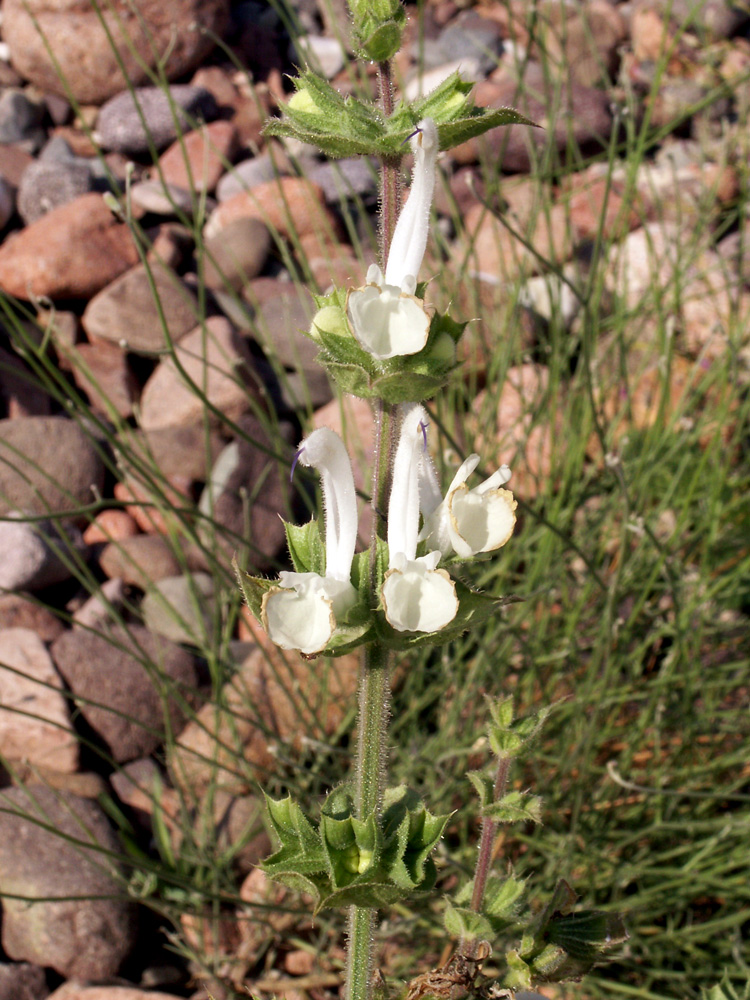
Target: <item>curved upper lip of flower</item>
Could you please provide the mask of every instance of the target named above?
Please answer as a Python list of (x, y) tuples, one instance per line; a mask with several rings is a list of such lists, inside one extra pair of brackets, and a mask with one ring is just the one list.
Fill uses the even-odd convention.
[(371, 265), (367, 274), (367, 284), (362, 288), (350, 290), (347, 299), (347, 312), (354, 336), (363, 348), (380, 360), (417, 353), (424, 348), (428, 340), (431, 319), (422, 302), (413, 295), (416, 285), (414, 280), (405, 279), (400, 287), (385, 283), (378, 265)]

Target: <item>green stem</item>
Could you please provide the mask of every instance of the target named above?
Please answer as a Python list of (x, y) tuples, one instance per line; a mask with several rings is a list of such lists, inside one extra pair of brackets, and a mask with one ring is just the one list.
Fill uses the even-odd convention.
[[(381, 809), (385, 779), (387, 751), (387, 729), (390, 701), (389, 652), (381, 643), (375, 642), (363, 647), (358, 688), (359, 709), (357, 733), (355, 805), (356, 814), (360, 819)], [(375, 408), (375, 449), (371, 496), (373, 523), (371, 543), (370, 576), (371, 601), (373, 608), (377, 606), (377, 539), (384, 536), (389, 482), (389, 471), (396, 429), (395, 408), (377, 401)], [(346, 1000), (370, 1000), (372, 989), (375, 909), (353, 905), (349, 908)], [(380, 214), (381, 260), (384, 269), (399, 205), (398, 165), (383, 161)], [(393, 91), (389, 63), (379, 64), (381, 108), (387, 116), (393, 111)]]

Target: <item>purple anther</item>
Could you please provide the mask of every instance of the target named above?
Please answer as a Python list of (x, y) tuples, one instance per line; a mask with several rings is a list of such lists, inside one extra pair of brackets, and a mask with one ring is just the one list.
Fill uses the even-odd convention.
[(424, 447), (425, 453), (427, 450), (427, 432), (428, 426), (425, 421), (420, 421), (419, 426), (422, 432), (423, 436)]
[(304, 451), (304, 447), (297, 449), (295, 454), (291, 468), (290, 473), (289, 481), (292, 482), (295, 470), (298, 462), (301, 455)]
[(415, 136), (422, 133), (422, 128), (417, 127), (412, 133), (408, 135), (401, 145), (405, 145)]

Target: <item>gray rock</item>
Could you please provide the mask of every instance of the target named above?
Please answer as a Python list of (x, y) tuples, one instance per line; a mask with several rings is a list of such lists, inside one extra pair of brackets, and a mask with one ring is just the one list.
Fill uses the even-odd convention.
[(325, 162), (314, 167), (305, 173), (306, 178), (322, 187), (326, 202), (333, 203), (345, 201), (353, 197), (375, 195), (378, 189), (377, 167), (375, 161), (362, 157), (357, 157)]
[(180, 565), (171, 546), (162, 535), (136, 535), (106, 545), (99, 558), (101, 568), (112, 581), (118, 579), (145, 590), (155, 582), (166, 577), (178, 575), (180, 571)]
[(72, 518), (76, 508), (92, 501), (92, 487), (102, 490), (104, 480), (103, 464), (90, 439), (77, 423), (64, 417), (23, 417), (13, 420), (0, 420), (0, 517), (15, 509), (45, 515), (69, 512)]
[(185, 700), (196, 684), (195, 666), (191, 655), (172, 643), (140, 626), (131, 626), (127, 629), (117, 626), (105, 635), (78, 629), (64, 633), (52, 646), (51, 655), (74, 696), (80, 696), (79, 710), (91, 727), (107, 744), (114, 759), (123, 762), (151, 753), (164, 739), (166, 706), (171, 727), (179, 728), (183, 721)]
[(163, 578), (155, 583), (144, 597), (141, 608), (145, 623), (150, 630), (175, 642), (204, 646), (210, 643), (214, 627), (213, 578), (204, 572)]
[(462, 11), (457, 17), (451, 20), (441, 33), (440, 42), (446, 60), (450, 61), (468, 58), (477, 60), (481, 74), (486, 75), (496, 68), (503, 49), (501, 25), (472, 11)]
[(9, 591), (24, 590), (33, 592), (67, 579), (71, 576), (70, 561), (84, 548), (79, 530), (73, 527), (63, 530), (54, 527), (49, 521), (32, 521), (18, 520), (24, 516), (16, 512), (9, 512), (7, 520), (0, 521), (0, 552), (4, 553), (0, 564), (0, 589)]
[(94, 186), (94, 179), (87, 165), (79, 161), (38, 160), (29, 166), (23, 175), (18, 193), (18, 210), (25, 223), (29, 224), (53, 209), (93, 190)]
[(198, 304), (194, 295), (174, 272), (164, 266), (150, 265), (150, 274), (160, 303), (158, 308), (145, 265), (139, 263), (108, 285), (89, 302), (82, 317), (83, 326), (89, 335), (118, 343), (134, 353), (151, 354), (164, 352), (167, 345), (161, 321), (166, 323), (172, 342), (177, 341), (195, 327), (198, 315)]
[(44, 112), (42, 105), (31, 101), (22, 91), (10, 88), (0, 93), (0, 144), (18, 144), (31, 153), (36, 151), (45, 140), (46, 134), (41, 125)]
[(171, 184), (164, 184), (158, 178), (140, 182), (132, 186), (131, 193), (133, 203), (145, 211), (159, 215), (172, 216), (181, 213), (192, 216), (194, 205), (194, 199), (189, 191)]
[[(272, 567), (285, 545), (284, 529), (279, 514), (287, 520), (293, 519), (296, 494), (289, 483), (287, 465), (270, 457), (268, 452), (278, 449), (278, 439), (272, 440), (262, 424), (253, 416), (247, 415), (238, 421), (244, 435), (227, 446), (218, 459), (199, 502), (200, 509), (216, 525), (216, 540), (226, 553), (227, 561), (236, 553), (241, 562), (245, 556), (254, 571), (264, 572)], [(291, 448), (297, 440), (291, 424), (281, 423), (278, 432)], [(205, 541), (209, 542), (213, 531), (205, 528)]]
[(294, 64), (309, 64), (315, 71), (320, 73), (328, 79), (332, 79), (344, 66), (346, 54), (341, 44), (337, 38), (312, 34), (299, 36), (294, 42)]
[(219, 180), (216, 190), (216, 196), (219, 201), (225, 201), (237, 194), (274, 179), (279, 175), (279, 169), (269, 154), (265, 153), (258, 156), (242, 161), (234, 166)]
[(207, 433), (203, 424), (196, 423), (191, 425), (162, 427), (156, 430), (131, 432), (117, 449), (118, 461), (126, 471), (130, 466), (132, 457), (136, 457), (138, 464), (145, 462), (154, 466), (168, 479), (179, 476), (203, 482), (207, 479), (213, 462), (221, 451), (224, 442), (216, 429)]
[[(2, 898), (2, 946), (9, 957), (52, 968), (63, 976), (83, 980), (103, 979), (114, 975), (135, 942), (134, 911), (125, 898), (120, 867), (112, 858), (120, 847), (99, 805), (68, 792), (63, 796), (41, 785), (31, 789), (13, 788), (0, 794), (0, 894)], [(28, 898), (39, 900), (30, 904)]]
[(258, 275), (263, 268), (270, 250), (271, 238), (269, 230), (261, 220), (246, 217), (236, 219), (223, 228), (220, 233), (206, 240), (204, 273), (206, 285), (211, 289), (224, 290), (229, 288), (237, 292), (250, 280)]
[(100, 142), (104, 148), (134, 155), (148, 153), (150, 142), (159, 151), (175, 140), (180, 132), (192, 130), (196, 121), (212, 121), (218, 114), (216, 102), (212, 94), (204, 88), (187, 85), (173, 85), (167, 94), (159, 87), (147, 87), (136, 89), (134, 93), (126, 91), (112, 98), (101, 108), (97, 122), (97, 130)]
[(122, 579), (108, 579), (101, 585), (100, 589), (89, 597), (81, 607), (76, 610), (73, 616), (74, 625), (85, 629), (97, 631), (106, 628), (112, 621), (113, 615), (121, 612), (125, 602), (125, 586)]
[(0, 968), (0, 1000), (45, 1000), (49, 995), (44, 969), (39, 966), (26, 963), (1, 963)]
[(38, 161), (52, 162), (59, 163), (63, 162), (68, 163), (74, 162), (78, 159), (75, 155), (70, 145), (63, 136), (57, 135), (53, 135), (44, 145), (37, 158)]

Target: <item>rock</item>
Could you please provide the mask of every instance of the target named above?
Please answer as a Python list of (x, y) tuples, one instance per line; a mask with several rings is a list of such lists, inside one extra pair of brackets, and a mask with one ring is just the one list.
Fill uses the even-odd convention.
[(0, 176), (13, 188), (18, 188), (24, 172), (31, 163), (35, 162), (31, 154), (17, 146), (0, 144)]
[(747, 348), (750, 343), (750, 293), (743, 289), (738, 278), (727, 275), (724, 263), (712, 254), (706, 261), (707, 266), (687, 284), (683, 291), (680, 312), (681, 335), (678, 342), (682, 350), (692, 358), (698, 358), (704, 366), (725, 360), (738, 354), (747, 358)]
[(168, 709), (171, 728), (178, 730), (183, 721), (185, 698), (191, 696), (196, 683), (195, 666), (191, 655), (160, 636), (155, 636), (141, 626), (132, 625), (127, 628), (113, 625), (104, 635), (77, 628), (60, 636), (51, 647), (52, 657), (76, 700), (79, 711), (97, 735), (104, 740), (114, 759), (121, 763), (150, 753), (163, 742), (165, 730), (164, 711)]
[(295, 493), (289, 484), (287, 467), (270, 456), (279, 449), (280, 440), (292, 447), (296, 444), (296, 434), (289, 423), (279, 423), (272, 439), (256, 416), (247, 415), (238, 420), (242, 435), (226, 446), (218, 458), (199, 502), (199, 509), (207, 519), (200, 533), (207, 547), (215, 537), (229, 561), (235, 554), (241, 563), (247, 558), (254, 571), (263, 572), (272, 568), (285, 544), (285, 534), (281, 517), (290, 518), (295, 508)]
[(10, 182), (0, 175), (0, 229), (4, 228), (12, 217), (16, 207), (16, 192)]
[(464, 57), (459, 59), (444, 63), (425, 72), (419, 72), (409, 80), (404, 88), (404, 99), (410, 101), (429, 94), (457, 71), (465, 82), (475, 82), (483, 79), (486, 74), (482, 72), (479, 60), (475, 57)]
[(500, 55), (503, 49), (502, 30), (498, 23), (485, 17), (472, 10), (463, 10), (441, 31), (439, 42), (446, 62), (469, 59), (477, 60), (479, 74), (485, 76), (497, 67)]
[(129, 365), (127, 356), (117, 344), (98, 339), (89, 343), (82, 343), (73, 348), (71, 355), (73, 376), (77, 386), (87, 394), (92, 410), (111, 418), (114, 413), (125, 419), (132, 415), (134, 404), (138, 397), (140, 386)]
[(518, 294), (518, 303), (531, 311), (538, 317), (560, 329), (569, 329), (581, 308), (581, 303), (570, 286), (577, 286), (580, 280), (577, 267), (568, 265), (563, 268), (562, 277), (554, 273), (536, 276), (529, 279), (520, 287)]
[(507, 71), (500, 80), (487, 81), (477, 89), (477, 105), (495, 108), (510, 106), (524, 114), (533, 122), (544, 127), (538, 129), (523, 125), (515, 125), (491, 130), (483, 136), (456, 147), (451, 153), (458, 163), (472, 162), (480, 156), (493, 164), (493, 168), (512, 173), (527, 173), (551, 144), (562, 155), (571, 143), (583, 150), (602, 147), (608, 142), (612, 126), (612, 116), (607, 93), (573, 82), (558, 86), (546, 76), (541, 64), (531, 61), (526, 64), (522, 82), (518, 80), (513, 72)]
[(111, 579), (118, 578), (129, 584), (145, 590), (153, 583), (166, 577), (177, 576), (180, 572), (180, 566), (169, 544), (161, 535), (137, 535), (114, 542), (105, 546), (100, 555), (99, 564), (104, 573)]
[(680, 26), (683, 31), (685, 27), (709, 40), (728, 38), (747, 22), (749, 15), (747, 11), (730, 0), (705, 0), (699, 6), (689, 0), (649, 0), (650, 5), (663, 15), (668, 15), (673, 23)]
[(135, 522), (126, 511), (114, 508), (101, 511), (84, 531), (83, 540), (88, 545), (121, 541), (138, 534), (139, 530)]
[(62, 514), (68, 512), (75, 518), (75, 508), (92, 502), (92, 488), (102, 490), (104, 481), (104, 468), (93, 444), (78, 424), (64, 417), (26, 417), (13, 420), (0, 420), (0, 517), (15, 509), (35, 514)]
[(548, 260), (559, 266), (572, 256), (572, 244), (568, 215), (563, 205), (556, 205), (541, 211), (527, 224), (518, 227), (533, 251), (518, 239), (494, 216), (480, 205), (469, 211), (465, 219), (466, 233), (458, 259), (467, 261), (470, 274), (510, 283), (519, 277), (537, 273), (544, 268), (543, 261)]
[(68, 203), (92, 190), (94, 186), (94, 178), (89, 168), (83, 163), (76, 161), (62, 163), (57, 161), (49, 161), (40, 159), (30, 165), (24, 173), (18, 193), (18, 211), (26, 224), (32, 223), (53, 209)]
[(627, 232), (638, 225), (641, 217), (634, 204), (626, 204), (623, 197), (624, 186), (610, 178), (600, 177), (587, 181), (581, 180), (581, 186), (576, 185), (568, 204), (571, 227), (576, 241), (595, 240), (601, 235), (602, 241), (621, 239)]
[[(166, 324), (171, 340), (176, 343), (195, 326), (199, 312), (197, 299), (176, 274), (166, 267), (156, 264), (148, 268), (140, 263), (111, 283), (89, 302), (83, 314), (82, 323), (89, 336), (111, 341), (132, 352), (147, 354), (159, 354), (167, 347), (162, 321)], [(158, 305), (154, 298), (150, 281), (153, 281), (158, 299)]]
[(221, 203), (237, 195), (263, 184), (274, 182), (280, 172), (278, 157), (263, 153), (234, 165), (219, 181), (216, 188), (216, 196)]
[(377, 162), (364, 157), (351, 157), (316, 164), (306, 171), (305, 176), (312, 182), (320, 186), (326, 201), (330, 204), (336, 204), (360, 196), (376, 196), (378, 188)]
[(262, 130), (272, 111), (271, 89), (266, 82), (256, 86), (245, 73), (240, 80), (235, 73), (234, 79), (238, 79), (239, 86), (235, 85), (227, 69), (213, 65), (204, 65), (197, 70), (191, 81), (193, 85), (204, 87), (212, 93), (221, 110), (223, 118), (230, 117), (233, 125), (237, 131), (239, 142), (242, 148), (261, 149), (265, 143)]
[(616, 74), (619, 60), (618, 47), (628, 38), (628, 24), (617, 7), (606, 0), (589, 0), (578, 8), (572, 8), (555, 0), (548, 0), (538, 7), (538, 16), (546, 29), (537, 31), (536, 41), (542, 51), (534, 50), (534, 56), (542, 62), (546, 59), (555, 68), (560, 67), (570, 75), (570, 79), (584, 86), (610, 85)]
[(201, 794), (208, 786), (232, 794), (247, 794), (256, 779), (263, 782), (268, 770), (277, 768), (276, 745), (280, 743), (297, 746), (303, 733), (307, 739), (323, 739), (335, 730), (352, 706), (358, 669), (357, 654), (347, 654), (335, 660), (319, 659), (314, 665), (294, 653), (283, 653), (270, 643), (259, 629), (259, 637), (266, 645), (253, 647), (240, 663), (234, 676), (226, 682), (216, 703), (205, 705), (182, 731), (170, 755), (169, 766), (176, 785), (189, 797)]
[(82, 984), (72, 981), (67, 981), (49, 996), (47, 1000), (180, 1000), (176, 995), (150, 990), (142, 990), (136, 987), (120, 985), (114, 986), (95, 986)]
[(193, 504), (188, 495), (190, 490), (190, 481), (183, 476), (166, 477), (162, 474), (154, 481), (153, 473), (147, 470), (145, 474), (128, 475), (125, 480), (116, 482), (113, 491), (115, 499), (128, 505), (126, 509), (142, 532), (175, 535), (181, 536), (185, 530), (182, 521), (187, 503)]
[(676, 275), (683, 274), (683, 281), (688, 262), (683, 256), (680, 229), (675, 224), (667, 223), (651, 223), (628, 234), (624, 241), (610, 247), (608, 265), (605, 271), (605, 284), (613, 293), (623, 297), (629, 309), (637, 309), (650, 300), (654, 305), (654, 296), (668, 287), (674, 280)]
[(134, 457), (139, 465), (156, 468), (168, 479), (180, 475), (191, 481), (206, 481), (212, 465), (225, 444), (216, 429), (208, 431), (201, 422), (190, 425), (165, 427), (154, 430), (130, 432), (119, 441), (116, 450), (118, 462), (127, 469)]
[(472, 406), (472, 417), (468, 422), (470, 430), (474, 432), (474, 450), (486, 456), (485, 465), (494, 469), (503, 464), (510, 465), (512, 476), (508, 488), (523, 498), (532, 498), (547, 491), (553, 471), (553, 444), (564, 433), (558, 410), (548, 416), (550, 405), (547, 400), (549, 377), (548, 369), (542, 365), (523, 364), (508, 369), (496, 408), (488, 404), (487, 393), (483, 391), (476, 397)]
[(124, 90), (129, 83), (137, 86), (146, 81), (157, 60), (169, 79), (181, 76), (200, 62), (213, 45), (212, 33), (220, 36), (227, 22), (228, 0), (140, 0), (137, 9), (123, 2), (98, 10), (79, 0), (6, 0), (3, 5), (3, 36), (9, 47), (12, 63), (22, 76), (37, 85), (42, 91), (66, 95), (63, 79), (75, 99), (82, 103), (99, 103)]
[(108, 100), (101, 109), (97, 121), (97, 131), (102, 148), (139, 156), (148, 152), (151, 144), (159, 151), (177, 139), (178, 131), (189, 132), (200, 121), (210, 121), (217, 116), (216, 102), (211, 94), (203, 88), (186, 85), (172, 85), (168, 93), (160, 87), (142, 87), (132, 92), (127, 90)]
[(338, 235), (339, 225), (332, 213), (323, 205), (323, 193), (320, 187), (303, 178), (283, 177), (276, 180), (261, 184), (246, 192), (241, 192), (222, 202), (211, 215), (205, 228), (204, 235), (207, 239), (217, 235), (226, 225), (239, 218), (247, 217), (261, 219), (273, 233), (288, 239), (298, 239), (307, 234), (317, 235), (323, 240), (327, 234)]
[[(9, 957), (52, 968), (62, 976), (96, 980), (114, 975), (134, 944), (133, 910), (125, 900), (122, 885), (123, 873), (112, 859), (119, 851), (119, 845), (99, 805), (69, 793), (63, 797), (41, 785), (29, 790), (14, 788), (0, 794), (3, 810), (0, 816), (0, 893), (2, 897), (2, 946)], [(31, 905), (23, 896), (39, 899)]]
[(264, 266), (270, 249), (271, 237), (266, 225), (257, 218), (240, 218), (228, 224), (218, 235), (205, 241), (204, 258), (204, 276), (206, 285), (213, 290), (229, 289), (238, 291), (249, 281), (260, 273)]
[(98, 632), (103, 631), (110, 625), (114, 616), (122, 612), (125, 602), (125, 587), (122, 579), (111, 579), (105, 581), (91, 597), (73, 613), (73, 622), (74, 626)]
[(27, 628), (0, 629), (0, 746), (0, 753), (9, 761), (27, 761), (32, 764), (70, 773), (76, 771), (78, 766), (78, 742), (71, 723), (67, 700), (62, 692), (62, 685), (49, 654), (40, 638)]
[(49, 994), (44, 969), (39, 966), (26, 963), (1, 963), (0, 968), (0, 1000), (46, 1000)]
[(176, 216), (183, 214), (189, 217), (193, 215), (196, 203), (190, 191), (182, 187), (163, 183), (157, 178), (134, 184), (131, 189), (132, 204), (144, 212), (164, 216)]
[(294, 61), (300, 65), (308, 65), (329, 80), (333, 79), (345, 64), (346, 54), (338, 38), (310, 34), (297, 37), (294, 42), (297, 57)]
[(172, 357), (163, 357), (145, 385), (141, 398), (141, 426), (148, 431), (167, 427), (197, 424), (206, 413), (206, 400), (212, 408), (211, 418), (216, 421), (222, 415), (234, 421), (249, 408), (248, 394), (253, 391), (247, 381), (253, 365), (248, 346), (224, 317), (212, 317), (184, 337), (175, 347), (175, 356), (185, 374), (196, 388), (187, 385)]
[(164, 180), (169, 184), (189, 190), (211, 193), (237, 153), (239, 146), (237, 131), (231, 121), (213, 121), (189, 133), (169, 147), (162, 155), (159, 161), (159, 167)]
[(18, 590), (36, 591), (68, 579), (72, 573), (67, 559), (79, 553), (82, 547), (80, 532), (73, 528), (64, 529), (47, 521), (35, 521), (15, 520), (24, 516), (16, 512), (9, 512), (6, 520), (0, 520), (0, 549), (3, 553), (3, 559), (0, 565), (0, 589), (9, 591)]
[(48, 643), (54, 641), (65, 629), (64, 624), (46, 607), (33, 600), (25, 594), (21, 593), (0, 594), (0, 629), (27, 629), (35, 633), (42, 642)]
[(9, 294), (24, 299), (34, 296), (57, 298), (89, 298), (137, 262), (138, 254), (128, 228), (116, 220), (98, 193), (89, 193), (52, 210), (32, 224), (5, 240), (0, 249), (0, 287)]
[(203, 648), (211, 645), (215, 622), (215, 609), (213, 599), (213, 578), (204, 572), (165, 577), (152, 584), (142, 601), (141, 612), (147, 627), (153, 632), (177, 643), (191, 644)]
[(152, 757), (145, 757), (128, 762), (113, 772), (109, 780), (119, 800), (134, 812), (139, 822), (151, 832), (152, 828), (152, 818), (157, 805), (167, 823), (171, 823), (174, 817), (179, 818), (180, 802), (173, 800), (174, 790), (165, 787), (165, 781), (161, 770)]
[(52, 400), (31, 370), (15, 352), (10, 353), (0, 348), (0, 398), (5, 405), (7, 416), (11, 419), (30, 416), (49, 416)]
[(40, 148), (46, 137), (45, 132), (41, 125), (44, 112), (43, 106), (30, 100), (23, 91), (11, 88), (5, 89), (0, 94), (0, 144), (18, 144), (28, 152), (33, 152)]

